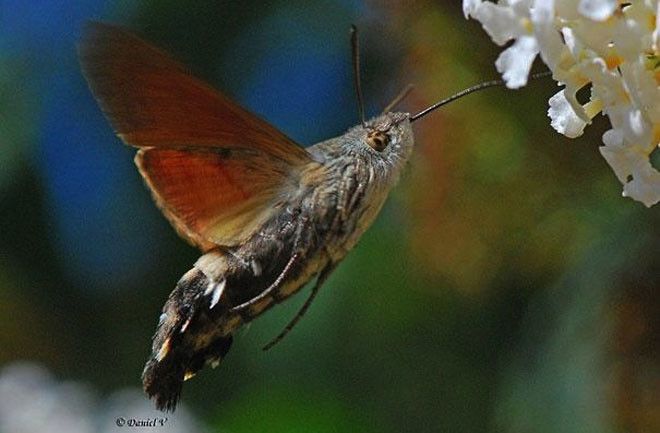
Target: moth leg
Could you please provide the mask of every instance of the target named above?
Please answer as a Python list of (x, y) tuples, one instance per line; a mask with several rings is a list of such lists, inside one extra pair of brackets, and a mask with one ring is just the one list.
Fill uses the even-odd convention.
[(327, 279), (336, 266), (335, 264), (329, 264), (321, 271), (306, 301), (294, 317), (278, 335), (265, 345), (262, 349), (264, 351), (268, 350), (281, 341), (295, 326), (304, 315), (312, 303), (319, 291), (322, 285)]
[(282, 271), (271, 285), (258, 295), (247, 301), (231, 308), (229, 312), (235, 313), (240, 312), (254, 305), (268, 296), (275, 290), (277, 289), (288, 274), (293, 264), (297, 261), (299, 255), (296, 251), (291, 257), (285, 266)]
[(236, 313), (240, 313), (246, 309), (256, 304), (267, 297), (277, 289), (288, 275), (288, 274), (292, 267), (298, 259), (300, 255), (298, 251), (300, 240), (302, 236), (302, 230), (306, 225), (306, 219), (301, 228), (298, 232), (295, 239), (293, 247), (294, 252), (289, 259), (287, 263), (276, 279), (262, 292), (258, 295), (247, 301), (231, 308), (229, 312)]

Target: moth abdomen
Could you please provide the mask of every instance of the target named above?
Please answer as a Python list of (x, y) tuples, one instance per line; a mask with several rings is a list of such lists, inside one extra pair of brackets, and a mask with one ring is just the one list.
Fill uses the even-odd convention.
[(229, 337), (218, 337), (209, 345), (202, 350), (190, 353), (180, 350), (174, 349), (169, 356), (159, 361), (155, 358), (151, 358), (146, 365), (142, 377), (145, 392), (154, 400), (158, 409), (163, 410), (173, 411), (180, 397), (183, 382), (192, 377), (207, 364), (217, 366), (230, 348), (233, 338)]
[(217, 366), (228, 351), (232, 342), (231, 332), (221, 333), (217, 324), (225, 322), (224, 317), (228, 309), (222, 296), (224, 280), (220, 281), (211, 280), (199, 269), (193, 268), (182, 277), (163, 308), (158, 327), (153, 339), (152, 354), (145, 366), (142, 377), (144, 390), (154, 400), (159, 409), (174, 410), (180, 396), (183, 382), (192, 377), (207, 364)]
[[(262, 245), (260, 250), (263, 254), (256, 256), (243, 251), (238, 252), (219, 248), (206, 253), (195, 264), (179, 281), (169, 297), (163, 309), (156, 332), (153, 338), (152, 353), (146, 364), (142, 377), (144, 390), (154, 400), (159, 409), (173, 410), (179, 398), (183, 382), (192, 377), (206, 365), (217, 366), (228, 352), (232, 341), (232, 333), (242, 324), (248, 322), (273, 305), (280, 290), (279, 284), (271, 297), (267, 297), (261, 302), (244, 309), (235, 309), (237, 305), (253, 298), (277, 279), (289, 258), (290, 248), (282, 250), (283, 244), (275, 241), (267, 247)], [(282, 277), (282, 285), (288, 287), (289, 274)], [(292, 275), (299, 276), (298, 262)], [(303, 280), (296, 287), (303, 285)]]

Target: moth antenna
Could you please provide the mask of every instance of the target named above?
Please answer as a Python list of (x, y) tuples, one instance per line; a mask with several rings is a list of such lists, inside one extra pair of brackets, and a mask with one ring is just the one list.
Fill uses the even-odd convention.
[(383, 110), (382, 114), (389, 112), (397, 105), (405, 99), (410, 93), (413, 90), (414, 86), (413, 84), (409, 84), (401, 91), (393, 99)]
[(363, 127), (366, 127), (364, 106), (360, 75), (360, 59), (358, 35), (358, 31), (356, 25), (351, 25), (351, 31), (350, 29), (351, 36), (352, 62), (354, 77), (354, 82), (357, 98), (359, 116)]
[[(413, 122), (440, 107), (477, 91), (492, 87), (505, 85), (504, 80), (492, 80), (490, 81), (486, 81), (465, 89), (455, 94), (432, 105), (414, 115), (409, 118), (410, 122)], [(537, 73), (530, 75), (530, 80), (534, 80), (546, 77), (551, 76), (552, 72), (550, 71), (545, 71), (543, 72)]]

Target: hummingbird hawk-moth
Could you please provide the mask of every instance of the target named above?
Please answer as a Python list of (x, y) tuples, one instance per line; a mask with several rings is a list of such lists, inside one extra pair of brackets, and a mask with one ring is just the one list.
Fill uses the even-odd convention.
[[(401, 112), (387, 112), (352, 128), (342, 135), (304, 148), (271, 125), (241, 107), (191, 74), (185, 67), (160, 50), (120, 27), (98, 23), (88, 24), (79, 51), (83, 72), (93, 93), (117, 134), (125, 143), (138, 149), (134, 160), (161, 211), (181, 236), (204, 253), (189, 271), (183, 275), (165, 303), (153, 340), (152, 351), (142, 374), (144, 389), (160, 409), (174, 410), (184, 382), (208, 364), (216, 367), (230, 348), (234, 331), (300, 290), (309, 280), (316, 279), (308, 300), (277, 341), (300, 319), (323, 283), (375, 219), (412, 153), (414, 141), (411, 122), (447, 101), (443, 101), (414, 116)], [(357, 71), (357, 45), (354, 32), (354, 65)], [(355, 80), (360, 100), (359, 78)]]

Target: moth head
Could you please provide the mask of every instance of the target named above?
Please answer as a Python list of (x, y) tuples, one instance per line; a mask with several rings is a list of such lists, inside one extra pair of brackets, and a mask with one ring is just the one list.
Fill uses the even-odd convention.
[(357, 142), (361, 152), (371, 157), (376, 161), (380, 160), (398, 165), (405, 162), (409, 157), (412, 152), (414, 141), (412, 129), (408, 113), (394, 112), (396, 113), (386, 113), (371, 119), (364, 124), (357, 126), (355, 132), (358, 136)]
[(373, 118), (352, 128), (345, 134), (339, 137), (336, 143), (338, 154), (345, 163), (365, 163), (373, 167), (375, 173), (382, 178), (397, 178), (412, 153), (414, 142), (413, 132), (408, 113), (394, 112), (389, 112)]

